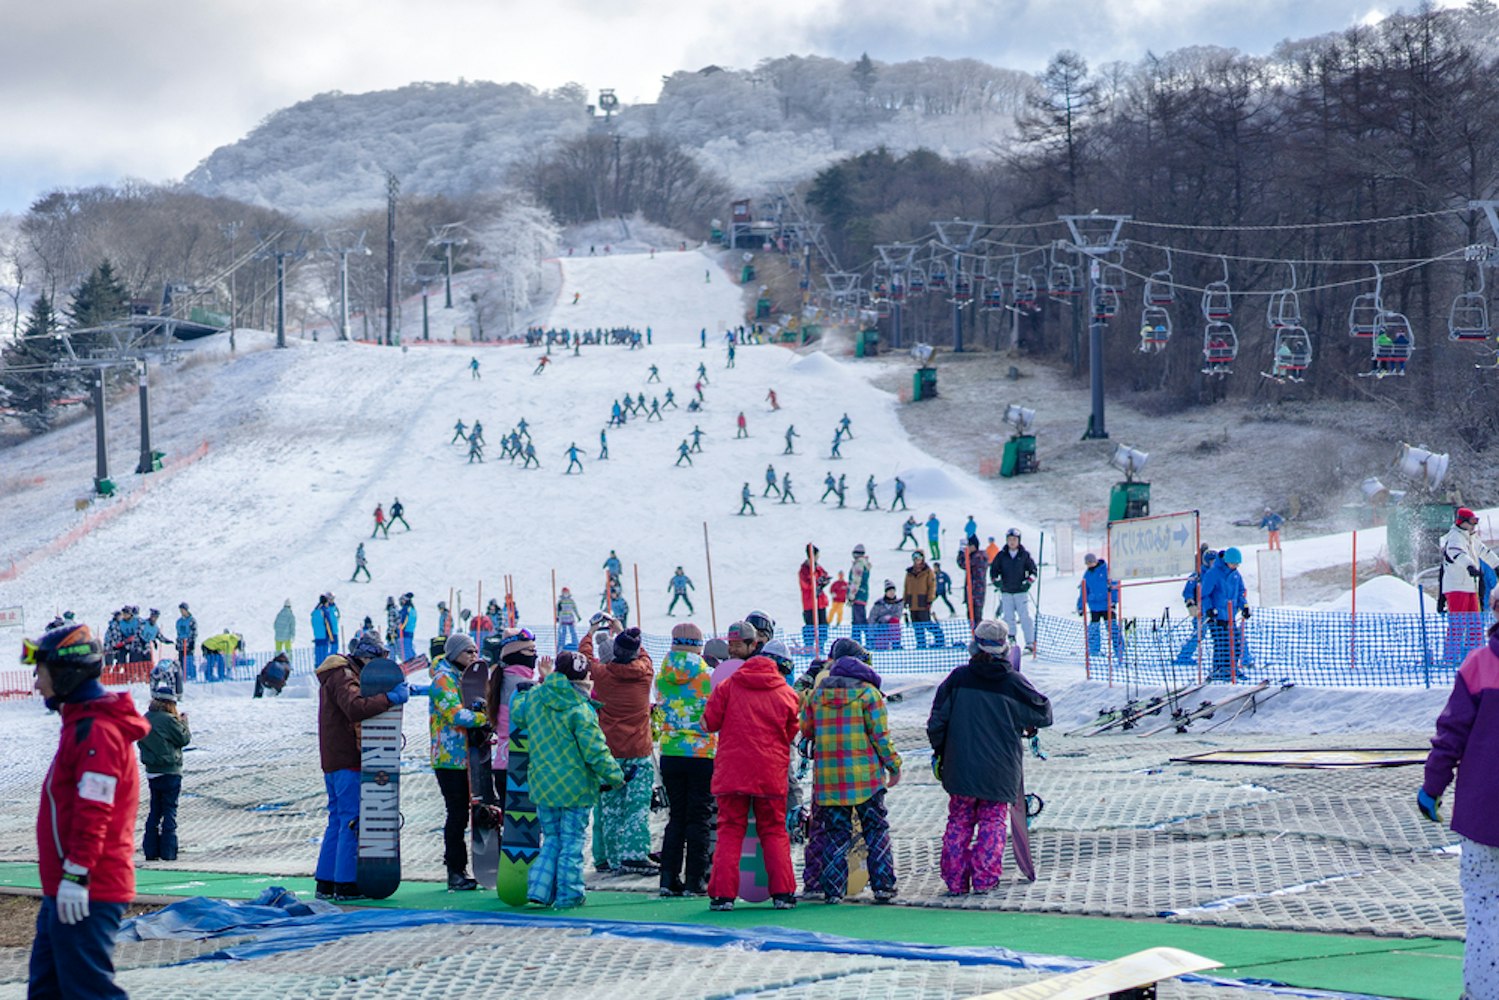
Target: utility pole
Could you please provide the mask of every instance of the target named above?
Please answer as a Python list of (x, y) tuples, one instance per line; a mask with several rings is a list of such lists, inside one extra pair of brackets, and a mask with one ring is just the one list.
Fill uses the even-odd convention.
[(154, 471), (154, 461), (150, 436), (150, 408), (148, 366), (144, 358), (138, 361), (140, 423), (140, 455), (136, 474), (148, 474)]
[(397, 198), (399, 193), (399, 181), (393, 173), (387, 173), (387, 242), (385, 346), (394, 346), (394, 325), (396, 290), (396, 246), (395, 235)]
[(428, 246), (443, 246), (445, 262), (445, 309), (453, 309), (452, 291), (453, 251), (454, 246), (462, 247), (467, 244), (468, 239), (455, 235), (465, 223), (459, 222), (445, 225), (434, 230), (433, 236), (428, 242)]
[(277, 336), (276, 347), (283, 350), (286, 346), (285, 331), (285, 286), (286, 262), (288, 258), (295, 260), (306, 255), (302, 247), (306, 237), (306, 232), (300, 234), (294, 248), (288, 250), (269, 246), (258, 252), (256, 256), (263, 259), (274, 259), (276, 263), (276, 330)]
[(319, 252), (337, 256), (339, 260), (339, 295), (338, 340), (349, 340), (348, 323), (348, 258), (350, 254), (369, 256), (372, 252), (365, 244), (366, 230), (360, 230), (350, 241), (349, 234), (345, 233), (344, 238), (335, 243), (331, 238), (332, 234), (325, 236), (324, 241), (325, 245)]
[(243, 226), (243, 221), (234, 221), (220, 225), (221, 231), (229, 240), (231, 267), (229, 274), (230, 321), (229, 326), (229, 342), (231, 353), (236, 351), (236, 338), (235, 333), (237, 325), (236, 300), (236, 278), (239, 262), (235, 255), (235, 245), (237, 237)]
[(1068, 226), (1072, 238), (1069, 250), (1078, 254), (1088, 261), (1089, 288), (1086, 303), (1090, 316), (1089, 353), (1092, 411), (1084, 439), (1108, 439), (1105, 421), (1103, 338), (1107, 323), (1094, 306), (1101, 266), (1100, 257), (1122, 250), (1125, 244), (1118, 239), (1124, 223), (1132, 219), (1131, 215), (1066, 215), (1058, 217)]
[(958, 298), (957, 292), (962, 276), (963, 255), (971, 248), (983, 223), (954, 219), (950, 221), (936, 221), (932, 223), (937, 232), (939, 242), (953, 252), (953, 275), (950, 293), (952, 306), (953, 352), (963, 353), (962, 324), (962, 308), (966, 303)]

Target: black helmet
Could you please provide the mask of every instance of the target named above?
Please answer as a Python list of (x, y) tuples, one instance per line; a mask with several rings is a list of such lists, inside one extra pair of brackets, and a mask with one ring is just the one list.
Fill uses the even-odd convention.
[(827, 660), (834, 663), (840, 658), (847, 656), (853, 657), (867, 664), (871, 663), (871, 655), (859, 642), (847, 637), (840, 637), (833, 642), (829, 650)]
[(100, 644), (94, 640), (87, 625), (75, 624), (49, 630), (37, 641), (23, 640), (22, 662), (48, 669), (55, 697), (63, 699), (85, 681), (98, 678), (101, 674), (103, 662)]
[(481, 649), (481, 658), (491, 663), (499, 663), (502, 657), (502, 647), (505, 640), (503, 634), (490, 634), (485, 637)]
[(744, 620), (754, 627), (767, 641), (774, 635), (776, 625), (774, 621), (769, 615), (762, 611), (755, 610), (747, 614)]
[(378, 633), (372, 629), (365, 629), (356, 634), (350, 643), (349, 650), (350, 655), (366, 661), (388, 656), (389, 650), (382, 642)]

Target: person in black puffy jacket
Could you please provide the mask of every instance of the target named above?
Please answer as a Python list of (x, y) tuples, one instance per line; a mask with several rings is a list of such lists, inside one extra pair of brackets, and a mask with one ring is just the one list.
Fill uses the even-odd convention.
[(1008, 628), (1001, 622), (987, 619), (976, 626), (968, 663), (955, 669), (937, 688), (926, 727), (938, 777), (950, 797), (947, 823), (941, 850), (941, 873), (950, 895), (985, 892), (995, 887), (1001, 874), (1009, 807), (1020, 798), (1023, 786), (1023, 736), (1052, 724), (1051, 702), (1011, 665), (1018, 662), (1018, 648), (1011, 645)]

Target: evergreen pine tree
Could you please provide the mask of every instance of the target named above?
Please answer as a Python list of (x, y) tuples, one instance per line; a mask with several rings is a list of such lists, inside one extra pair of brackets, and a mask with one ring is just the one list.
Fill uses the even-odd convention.
[(20, 337), (0, 351), (0, 402), (12, 416), (18, 417), (30, 432), (39, 434), (50, 428), (54, 415), (53, 403), (66, 393), (73, 379), (50, 367), (65, 358), (65, 350), (56, 335), (57, 318), (46, 294), (38, 297), (32, 305)]
[[(114, 271), (109, 261), (105, 258), (85, 279), (74, 293), (68, 316), (70, 329), (85, 329), (101, 326), (126, 317), (129, 313), (129, 293)], [(72, 338), (74, 349), (80, 356), (85, 356), (97, 348), (107, 348), (113, 346), (111, 338), (96, 334), (84, 334)]]

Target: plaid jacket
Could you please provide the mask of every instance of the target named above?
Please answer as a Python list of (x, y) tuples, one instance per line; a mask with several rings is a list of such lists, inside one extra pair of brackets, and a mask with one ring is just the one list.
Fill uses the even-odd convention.
[(813, 739), (815, 745), (814, 800), (818, 805), (856, 805), (867, 800), (885, 784), (884, 772), (899, 772), (902, 762), (890, 740), (885, 698), (876, 686), (851, 677), (826, 676), (805, 701), (801, 711), (801, 733)]
[(511, 727), (529, 732), (529, 779), (531, 799), (538, 805), (553, 808), (590, 807), (597, 801), (601, 785), (620, 786), (623, 782), (622, 772), (607, 746), (592, 703), (561, 673), (552, 673), (541, 686), (518, 694), (511, 704)]

